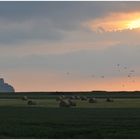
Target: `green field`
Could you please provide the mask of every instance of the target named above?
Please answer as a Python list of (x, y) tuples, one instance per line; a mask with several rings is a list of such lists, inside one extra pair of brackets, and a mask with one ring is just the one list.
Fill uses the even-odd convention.
[[(87, 101), (76, 100), (74, 101), (78, 104), (77, 105), (76, 107), (71, 107), (74, 108), (140, 108), (140, 99), (133, 99), (127, 98), (119, 99), (121, 98), (114, 99), (114, 102), (106, 102), (106, 98), (101, 98), (103, 99), (97, 99), (97, 103), (89, 103), (87, 99)], [(38, 108), (36, 107), (53, 108), (59, 108), (59, 102), (54, 99), (31, 99), (37, 103), (37, 105), (29, 106), (27, 103), (27, 101), (24, 101), (20, 99), (0, 99), (0, 107), (34, 107)]]
[(27, 105), (27, 101), (23, 101), (20, 97), (24, 96), (22, 94), (19, 96), (6, 96), (1, 95), (0, 102), (0, 138), (46, 138), (44, 139), (51, 138), (82, 138), (107, 138), (105, 139), (114, 138), (130, 138), (128, 139), (136, 138), (140, 138), (140, 132), (139, 134), (140, 126), (140, 98), (126, 98), (128, 97), (122, 98), (113, 98), (115, 102), (106, 102), (106, 96), (101, 98), (97, 98), (97, 103), (89, 103), (86, 101), (76, 100), (77, 106), (68, 108), (59, 108), (59, 102), (55, 100), (56, 96), (55, 95), (51, 96), (47, 95), (43, 95), (45, 99), (38, 95), (36, 97), (29, 94), (29, 96), (32, 100), (36, 101), (37, 105)]

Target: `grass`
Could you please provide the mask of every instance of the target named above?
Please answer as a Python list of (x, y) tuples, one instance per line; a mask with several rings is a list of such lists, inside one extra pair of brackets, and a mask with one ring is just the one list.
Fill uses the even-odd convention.
[(45, 138), (43, 139), (52, 138), (62, 138), (66, 139), (71, 138), (79, 138), (83, 139), (94, 138), (103, 138), (107, 139), (112, 138), (127, 138), (131, 139), (140, 138), (140, 132), (139, 134), (140, 126), (140, 98), (115, 98), (113, 102), (106, 102), (105, 98), (99, 98), (97, 103), (88, 103), (88, 101), (83, 101), (77, 100), (77, 107), (69, 108), (59, 108), (58, 103), (54, 98), (36, 99), (38, 98), (33, 99), (38, 103), (34, 106), (27, 105), (27, 101), (24, 101), (19, 98), (14, 99), (14, 98), (10, 99), (6, 98), (6, 99), (2, 98), (0, 101), (0, 138), (7, 138), (7, 139), (11, 138), (15, 139), (16, 138)]
[[(140, 101), (139, 97), (137, 100), (136, 98), (132, 99), (128, 98), (127, 100), (127, 98), (123, 99), (125, 98), (120, 98), (114, 99), (114, 102), (106, 102), (106, 98), (102, 99), (97, 99), (97, 103), (88, 103), (88, 101), (86, 101), (76, 100), (77, 105), (76, 108), (140, 108)], [(0, 99), (0, 106), (4, 106), (19, 107), (27, 107), (30, 105), (27, 105), (27, 101), (24, 101), (20, 99)], [(55, 108), (59, 107), (59, 102), (54, 99), (32, 99), (37, 102), (37, 103), (36, 107), (40, 107)]]
[(105, 108), (107, 109), (99, 108), (101, 109), (93, 108), (53, 108), (33, 107), (0, 107), (1, 116), (0, 117), (0, 138), (140, 138), (140, 133), (139, 135), (140, 126), (137, 124), (140, 124), (140, 109), (123, 109), (115, 108), (117, 109)]

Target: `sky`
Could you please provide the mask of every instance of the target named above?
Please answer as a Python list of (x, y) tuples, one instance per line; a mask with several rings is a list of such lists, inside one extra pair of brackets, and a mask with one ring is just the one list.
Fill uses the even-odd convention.
[(44, 1), (40, 2), (34, 1), (17, 1), (13, 2), (7, 1), (0, 1), (0, 77), (4, 78), (6, 82), (14, 86), (15, 90), (19, 92), (22, 91), (90, 91), (94, 90), (121, 91), (130, 91), (140, 90), (140, 30), (140, 1), (90, 1), (83, 1), (79, 2), (73, 1), (69, 2), (63, 1)]

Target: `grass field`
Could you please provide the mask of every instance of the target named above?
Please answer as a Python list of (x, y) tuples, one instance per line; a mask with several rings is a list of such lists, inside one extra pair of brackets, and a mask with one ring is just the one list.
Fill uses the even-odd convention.
[[(140, 108), (140, 99), (133, 99), (127, 98), (129, 99), (125, 98), (121, 99), (120, 98), (114, 99), (114, 102), (106, 102), (106, 101), (105, 97), (104, 99), (97, 99), (97, 103), (90, 103), (87, 101), (76, 100), (77, 106), (72, 108)], [(0, 99), (0, 107), (6, 107), (4, 106), (11, 107), (29, 107), (29, 105), (27, 105), (27, 101), (24, 101), (20, 99)], [(32, 99), (38, 104), (33, 106), (33, 107), (37, 107), (54, 108), (59, 108), (59, 102), (54, 99)]]
[(0, 138), (60, 138), (82, 138), (126, 138), (140, 138), (140, 132), (139, 134), (140, 126), (140, 98), (114, 98), (114, 102), (106, 102), (106, 98), (97, 98), (98, 103), (89, 103), (86, 101), (77, 100), (77, 106), (69, 108), (59, 108), (58, 103), (54, 98), (37, 98), (31, 99), (37, 102), (37, 105), (30, 105), (32, 106), (27, 105), (27, 101), (24, 101), (19, 98), (11, 98), (0, 98)]

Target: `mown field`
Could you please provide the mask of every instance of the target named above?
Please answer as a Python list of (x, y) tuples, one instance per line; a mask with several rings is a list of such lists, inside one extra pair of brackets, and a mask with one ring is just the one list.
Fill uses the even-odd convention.
[(140, 98), (131, 98), (127, 98), (127, 96), (122, 98), (118, 97), (113, 98), (114, 102), (106, 102), (106, 98), (109, 95), (96, 98), (98, 103), (89, 103), (86, 101), (76, 100), (77, 106), (68, 108), (60, 108), (57, 100), (56, 102), (56, 95), (51, 96), (49, 95), (44, 96), (44, 98), (37, 96), (28, 95), (32, 100), (36, 101), (37, 105), (27, 105), (27, 101), (23, 101), (20, 97), (26, 94), (18, 96), (8, 96), (6, 98), (2, 94), (0, 97), (0, 138), (46, 138), (44, 139), (51, 138), (62, 138), (66, 139), (71, 138), (103, 138), (109, 139), (110, 138), (130, 138), (128, 139), (136, 138), (140, 138), (140, 132), (139, 134), (140, 126)]
[[(73, 108), (82, 108), (80, 109), (85, 108), (140, 108), (140, 99), (134, 99), (126, 98), (121, 99), (121, 98), (114, 99), (113, 98), (114, 102), (106, 102), (106, 98), (98, 99), (97, 97), (97, 103), (89, 103), (88, 100), (84, 101), (79, 100), (75, 100), (76, 104), (76, 107), (70, 107)], [(33, 105), (29, 106), (27, 103), (27, 101), (23, 101), (22, 99), (0, 99), (0, 107), (28, 107), (26, 108), (31, 107), (35, 107), (38, 108), (36, 107), (53, 108), (60, 108), (59, 105), (59, 101), (57, 101), (54, 99), (33, 99), (31, 100), (36, 102), (36, 105)]]

